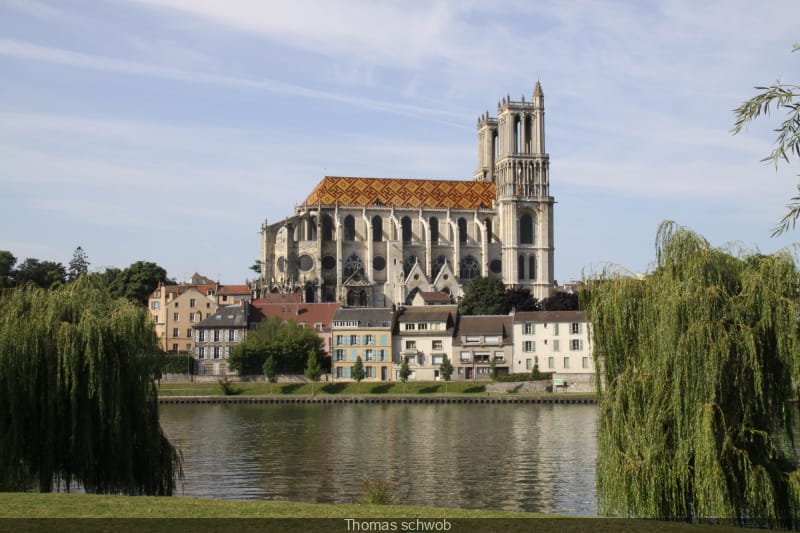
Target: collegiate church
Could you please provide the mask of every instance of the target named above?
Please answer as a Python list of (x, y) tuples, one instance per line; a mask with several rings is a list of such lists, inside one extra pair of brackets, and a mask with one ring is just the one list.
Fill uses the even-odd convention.
[(255, 286), (257, 297), (272, 292), (301, 292), (306, 302), (337, 301), (347, 306), (389, 307), (409, 303), (420, 292), (444, 292), (457, 302), (473, 277), (498, 276), (505, 284), (526, 288), (539, 300), (550, 295), (553, 287), (553, 199), (549, 192), (549, 157), (545, 150), (544, 101), (541, 85), (537, 81), (531, 100), (511, 101), (510, 96), (499, 101), (496, 118), (486, 113), (478, 117), (478, 167), (471, 181), (337, 177), (325, 177), (285, 221), (269, 225), (265, 223), (261, 229), (261, 275)]

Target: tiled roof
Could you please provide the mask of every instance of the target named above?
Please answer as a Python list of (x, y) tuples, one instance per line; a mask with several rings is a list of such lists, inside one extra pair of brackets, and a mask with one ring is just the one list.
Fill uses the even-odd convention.
[(451, 317), (455, 316), (457, 309), (457, 305), (445, 305), (435, 306), (413, 306), (404, 308), (402, 312), (398, 317), (398, 322), (439, 322), (446, 321)]
[(334, 317), (334, 321), (341, 322), (358, 322), (358, 328), (372, 327), (387, 328), (391, 326), (394, 313), (391, 308), (340, 308), (336, 313)]
[(451, 299), (449, 295), (445, 293), (441, 292), (420, 292), (419, 295), (422, 300), (429, 304), (435, 302), (450, 303)]
[(239, 305), (234, 305), (218, 308), (216, 312), (212, 314), (193, 327), (197, 328), (241, 327), (240, 328), (247, 327), (247, 316), (244, 308)]
[(223, 295), (250, 295), (250, 289), (248, 285), (241, 284), (243, 285), (228, 285), (220, 286), (218, 294)]
[(279, 293), (267, 293), (261, 298), (255, 300), (254, 303), (258, 302), (263, 304), (268, 303), (302, 303), (302, 295), (300, 292), (288, 293)]
[(499, 335), (503, 337), (508, 337), (511, 333), (512, 322), (513, 318), (507, 315), (474, 315), (472, 316), (461, 316), (459, 320), (458, 333), (459, 336), (470, 335)]
[(517, 312), (514, 317), (514, 323), (527, 322), (546, 322), (550, 323), (559, 322), (581, 322), (586, 320), (586, 316), (584, 312), (580, 311), (530, 311), (528, 312)]
[(319, 183), (304, 202), (309, 205), (320, 204), (330, 206), (336, 205), (349, 206), (382, 205), (386, 206), (467, 209), (473, 209), (481, 207), (490, 208), (495, 197), (495, 184), (491, 182), (422, 179), (333, 177), (327, 176)]
[(322, 330), (329, 330), (335, 313), (340, 307), (340, 303), (299, 303), (293, 302), (271, 303), (263, 299), (254, 299), (251, 305), (251, 322), (259, 322), (267, 318), (278, 316), (285, 320), (292, 319), (299, 323), (303, 323), (312, 328), (318, 323), (322, 324)]

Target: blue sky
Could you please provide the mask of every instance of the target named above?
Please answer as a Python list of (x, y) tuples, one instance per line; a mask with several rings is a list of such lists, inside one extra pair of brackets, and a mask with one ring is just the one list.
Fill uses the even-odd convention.
[(798, 241), (798, 230), (777, 239), (769, 237), (794, 192), (800, 164), (773, 166), (759, 161), (770, 152), (779, 115), (772, 115), (733, 138), (733, 109), (756, 92), (752, 87), (777, 81), (800, 83), (800, 55), (789, 52), (799, 38), (800, 3), (793, 0), (627, 1), (424, 1), (94, 0), (0, 0), (0, 245), (21, 260), (28, 256), (67, 263), (79, 244), (88, 254), (94, 271), (147, 259), (166, 267), (170, 276), (183, 281), (196, 271), (227, 283), (242, 283), (260, 252), (260, 223), (286, 218), (324, 175), (470, 179), (477, 164), (476, 119), (485, 110), (494, 116), (501, 96), (529, 97), (538, 78), (545, 93), (547, 150), (551, 159), (551, 192), (555, 198), (555, 277), (562, 283), (612, 262), (641, 273), (653, 262), (655, 229), (666, 218), (696, 230), (717, 246), (734, 241), (767, 254)]

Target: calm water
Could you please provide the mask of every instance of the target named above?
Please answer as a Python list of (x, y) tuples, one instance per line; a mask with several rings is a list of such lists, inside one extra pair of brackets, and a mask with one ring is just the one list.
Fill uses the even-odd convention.
[(187, 496), (246, 499), (279, 499), (326, 503), (358, 500), (362, 478), (382, 478), (392, 481), (399, 504), (498, 509), (578, 515), (595, 515), (595, 480), (597, 407), (593, 405), (386, 405), (348, 405), (161, 405), (161, 423), (171, 442), (183, 451), (185, 476), (183, 494)]

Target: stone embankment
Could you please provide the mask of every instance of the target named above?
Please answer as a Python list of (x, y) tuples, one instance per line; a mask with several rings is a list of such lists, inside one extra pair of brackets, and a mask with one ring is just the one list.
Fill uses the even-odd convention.
[(520, 397), (478, 396), (392, 396), (385, 397), (372, 395), (356, 396), (240, 396), (159, 396), (159, 403), (164, 404), (596, 404), (596, 396), (571, 396), (555, 394), (543, 396)]

